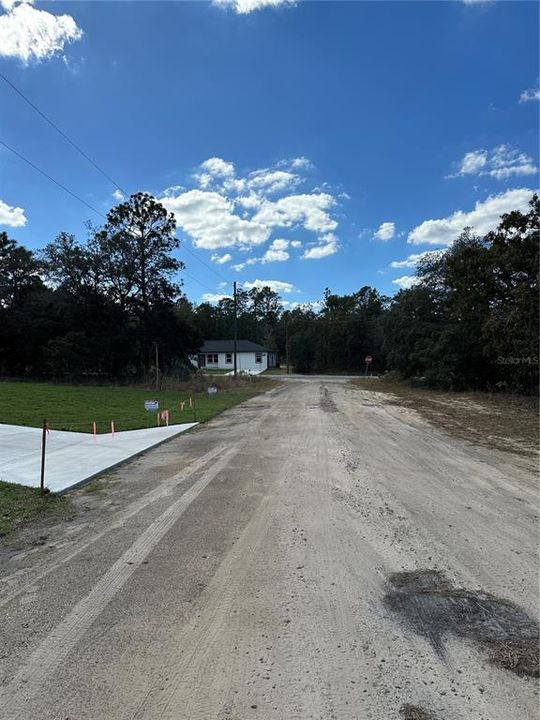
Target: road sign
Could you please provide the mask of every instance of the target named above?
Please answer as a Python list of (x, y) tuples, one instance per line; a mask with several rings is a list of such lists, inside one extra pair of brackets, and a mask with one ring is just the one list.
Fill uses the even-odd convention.
[(365, 364), (368, 365), (372, 363), (373, 362), (373, 358), (371, 355), (367, 355), (365, 358)]
[(146, 411), (155, 411), (159, 410), (159, 401), (155, 400), (148, 400), (144, 402), (144, 407)]
[(210, 385), (212, 386), (208, 386), (207, 391), (208, 395), (218, 394), (218, 387), (214, 385)]

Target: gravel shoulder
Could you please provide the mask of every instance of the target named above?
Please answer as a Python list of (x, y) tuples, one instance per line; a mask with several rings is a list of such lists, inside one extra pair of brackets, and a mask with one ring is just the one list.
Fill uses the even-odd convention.
[(200, 429), (172, 440), (72, 496), (79, 513), (73, 521), (49, 526), (45, 543), (35, 545), (28, 530), (1, 545), (0, 606), (6, 620), (0, 627), (2, 639), (0, 715), (3, 719), (108, 720), (309, 720), (388, 720), (402, 717), (447, 720), (537, 718), (536, 679), (496, 663), (491, 649), (523, 647), (536, 637), (538, 524), (536, 474), (518, 456), (451, 436), (409, 408), (384, 402), (379, 395), (343, 382), (316, 378), (304, 382), (292, 380), (219, 416)]

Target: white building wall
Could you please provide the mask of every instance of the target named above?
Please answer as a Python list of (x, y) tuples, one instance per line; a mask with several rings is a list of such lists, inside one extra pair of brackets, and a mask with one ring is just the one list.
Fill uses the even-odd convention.
[(246, 352), (238, 354), (237, 366), (239, 371), (259, 371), (267, 369), (267, 353), (261, 353), (262, 357), (262, 363), (256, 363), (255, 359), (256, 353), (252, 352)]
[[(262, 351), (262, 363), (256, 363), (256, 352), (237, 352), (237, 371), (249, 371), (249, 372), (265, 370), (268, 366), (268, 353)], [(234, 358), (231, 352), (232, 363), (226, 363), (227, 353), (218, 353), (218, 364), (208, 362), (208, 354), (206, 354), (206, 369), (221, 369), (234, 370)]]

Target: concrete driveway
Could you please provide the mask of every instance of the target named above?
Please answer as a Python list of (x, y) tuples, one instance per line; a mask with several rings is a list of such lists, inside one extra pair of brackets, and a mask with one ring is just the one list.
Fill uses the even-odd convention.
[[(185, 424), (128, 431), (93, 436), (93, 434), (52, 430), (47, 434), (45, 462), (45, 484), (52, 492), (62, 492), (164, 441), (193, 427), (196, 423)], [(16, 483), (32, 487), (40, 487), (42, 430), (38, 428), (0, 424), (0, 480)]]

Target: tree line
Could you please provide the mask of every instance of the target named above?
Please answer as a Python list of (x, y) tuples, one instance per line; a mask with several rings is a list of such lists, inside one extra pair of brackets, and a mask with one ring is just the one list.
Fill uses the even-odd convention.
[[(237, 290), (238, 336), (260, 343), (277, 352), (283, 363), (287, 357), (297, 372), (360, 372), (366, 355), (374, 356), (373, 372), (392, 371), (435, 387), (458, 390), (468, 388), (532, 392), (538, 385), (538, 257), (540, 218), (540, 201), (535, 194), (526, 213), (515, 211), (502, 216), (497, 228), (481, 238), (467, 227), (448, 249), (425, 253), (417, 268), (414, 286), (389, 297), (366, 285), (352, 294), (338, 295), (327, 289), (318, 309), (306, 305), (286, 309), (278, 294), (268, 287)], [(226, 296), (217, 304), (190, 302), (181, 290), (182, 263), (172, 255), (179, 246), (174, 216), (149, 194), (139, 192), (110, 210), (103, 228), (89, 225), (84, 243), (64, 231), (39, 251), (31, 251), (0, 232), (0, 376), (87, 381), (135, 382), (155, 370), (157, 348), (160, 371), (184, 377), (193, 371), (189, 356), (196, 353), (204, 339), (230, 339), (234, 331), (234, 302)]]

